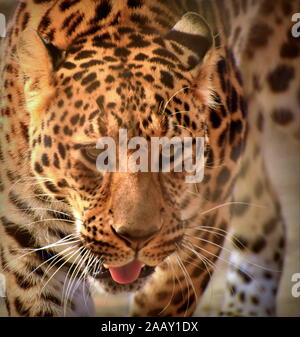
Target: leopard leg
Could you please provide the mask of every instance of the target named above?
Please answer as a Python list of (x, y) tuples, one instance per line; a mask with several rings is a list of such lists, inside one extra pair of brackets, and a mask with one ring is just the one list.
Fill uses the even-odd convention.
[(233, 217), (231, 221), (232, 229), (230, 234), (232, 243), (227, 274), (227, 283), (222, 311), (223, 315), (263, 316), (274, 315), (276, 311), (276, 296), (283, 267), (284, 249), (285, 236), (282, 215), (275, 195), (265, 175), (264, 167), (261, 161), (257, 158), (250, 163), (246, 157), (236, 186), (235, 201), (231, 207)]

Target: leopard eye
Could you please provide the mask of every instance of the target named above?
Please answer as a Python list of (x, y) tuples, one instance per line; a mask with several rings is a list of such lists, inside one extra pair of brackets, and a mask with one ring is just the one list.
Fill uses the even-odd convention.
[(104, 151), (103, 149), (89, 148), (85, 148), (80, 151), (85, 159), (93, 164), (95, 164), (98, 156)]

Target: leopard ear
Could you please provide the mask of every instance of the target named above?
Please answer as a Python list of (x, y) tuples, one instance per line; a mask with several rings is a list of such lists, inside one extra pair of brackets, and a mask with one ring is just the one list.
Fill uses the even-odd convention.
[(203, 62), (205, 57), (210, 50), (214, 48), (214, 40), (212, 32), (208, 24), (203, 17), (196, 13), (188, 12), (175, 25), (172, 30), (167, 33), (166, 39), (176, 44), (187, 52), (182, 55), (182, 60), (183, 64), (187, 64), (189, 70), (196, 76), (199, 68)]
[(32, 114), (40, 114), (54, 93), (53, 78), (53, 62), (45, 44), (36, 31), (32, 29), (28, 29), (23, 32), (20, 35), (17, 47), (18, 62), (21, 70), (21, 76), (24, 80), (24, 92), (27, 110)]
[(196, 95), (200, 98), (201, 102), (209, 106), (214, 106), (215, 104), (213, 92), (212, 76), (219, 57), (217, 50), (215, 47), (215, 42), (212, 31), (205, 19), (198, 14), (189, 12), (182, 17), (181, 19), (166, 36), (167, 40), (169, 40), (171, 44), (176, 45), (174, 50), (182, 50), (181, 54), (177, 52), (177, 56), (181, 63), (182, 71), (186, 71), (192, 78)]

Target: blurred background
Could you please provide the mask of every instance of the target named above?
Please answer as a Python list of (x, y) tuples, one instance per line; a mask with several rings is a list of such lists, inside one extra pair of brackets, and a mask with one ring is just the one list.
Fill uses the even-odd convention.
[(3, 13), (5, 15), (10, 15), (13, 10), (13, 9), (15, 6), (17, 1), (15, 0), (0, 0), (0, 13)]
[[(300, 297), (296, 298), (292, 296), (291, 291), (293, 285), (292, 276), (295, 273), (300, 273), (300, 189), (299, 181), (300, 163), (299, 149), (297, 144), (294, 149), (286, 143), (284, 137), (279, 133), (274, 136), (277, 131), (273, 129), (270, 134), (273, 141), (277, 138), (278, 142), (269, 149), (268, 157), (269, 169), (275, 183), (275, 187), (282, 202), (284, 215), (289, 224), (287, 231), (287, 238), (288, 242), (285, 263), (285, 268), (282, 279), (278, 300), (278, 316), (296, 316), (300, 317)], [(224, 261), (228, 260), (225, 250), (219, 261), (211, 283), (204, 295), (203, 299), (194, 316), (208, 316), (213, 315), (220, 306), (223, 298), (227, 264)], [(97, 292), (95, 296), (96, 316), (127, 316), (130, 298), (126, 295), (118, 296), (110, 296)], [(11, 14), (16, 4), (16, 0), (0, 0), (0, 13), (6, 14), (7, 20)], [(4, 302), (0, 291), (0, 317), (6, 316), (6, 312)], [(294, 174), (285, 175), (284, 171), (287, 166), (294, 168)], [(281, 157), (285, 159), (280, 163), (276, 162), (276, 166), (272, 158), (277, 151), (276, 158)], [(226, 248), (230, 251), (230, 242), (227, 242)]]

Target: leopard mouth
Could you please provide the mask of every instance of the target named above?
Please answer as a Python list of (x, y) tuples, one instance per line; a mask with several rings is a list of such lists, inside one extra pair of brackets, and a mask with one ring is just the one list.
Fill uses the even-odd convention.
[(121, 285), (132, 284), (139, 280), (146, 278), (151, 275), (155, 271), (155, 267), (144, 265), (135, 260), (128, 264), (124, 266), (117, 268), (102, 265), (101, 269), (99, 271), (96, 275), (92, 276), (101, 282), (110, 281)]

